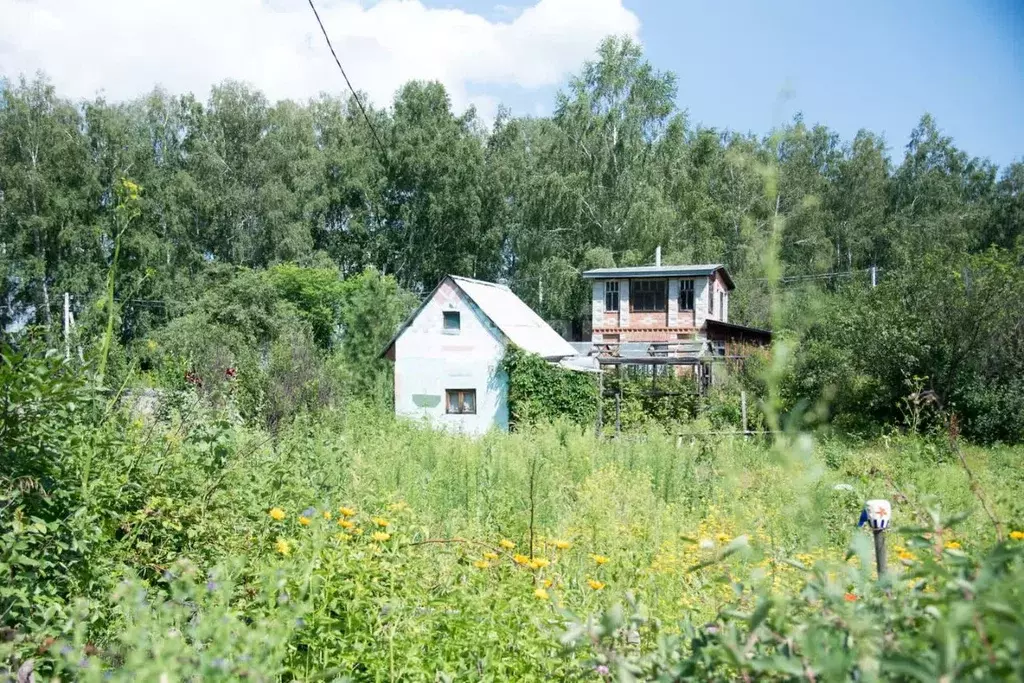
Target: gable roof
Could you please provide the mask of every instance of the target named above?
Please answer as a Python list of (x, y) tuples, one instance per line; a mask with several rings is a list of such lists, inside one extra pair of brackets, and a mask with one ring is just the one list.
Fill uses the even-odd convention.
[(448, 275), (441, 281), (408, 319), (403, 324), (381, 355), (388, 354), (401, 334), (407, 329), (446, 280), (451, 280), (512, 343), (523, 349), (548, 359), (563, 358), (576, 355), (575, 349), (566, 341), (532, 309), (514, 294), (507, 286), (459, 276)]
[(589, 270), (582, 273), (584, 279), (646, 278), (657, 277), (686, 277), (709, 276), (716, 272), (720, 271), (727, 286), (731, 291), (735, 286), (730, 275), (723, 264), (697, 264), (695, 265), (679, 265), (645, 266), (614, 268), (604, 268)]

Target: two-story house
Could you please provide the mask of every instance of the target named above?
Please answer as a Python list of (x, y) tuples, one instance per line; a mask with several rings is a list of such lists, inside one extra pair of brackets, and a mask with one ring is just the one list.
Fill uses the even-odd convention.
[(707, 320), (728, 323), (729, 296), (735, 285), (722, 264), (649, 266), (597, 269), (584, 272), (582, 277), (592, 282), (592, 342), (596, 344), (622, 342), (667, 342), (693, 339), (706, 331)]
[(771, 333), (765, 330), (729, 323), (730, 295), (736, 286), (723, 264), (699, 265), (663, 265), (597, 269), (584, 272), (582, 277), (592, 282), (592, 345), (608, 348), (617, 344), (642, 343), (674, 346), (681, 353), (682, 343), (708, 341), (718, 354), (741, 353), (742, 347), (768, 345), (771, 341)]

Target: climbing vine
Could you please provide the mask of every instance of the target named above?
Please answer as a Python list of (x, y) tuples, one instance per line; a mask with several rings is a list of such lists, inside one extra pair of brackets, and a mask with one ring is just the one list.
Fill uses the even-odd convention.
[(539, 356), (509, 344), (501, 364), (509, 379), (508, 395), (510, 420), (513, 427), (531, 423), (566, 419), (579, 424), (592, 424), (596, 416), (597, 381), (595, 375), (571, 370), (549, 363)]

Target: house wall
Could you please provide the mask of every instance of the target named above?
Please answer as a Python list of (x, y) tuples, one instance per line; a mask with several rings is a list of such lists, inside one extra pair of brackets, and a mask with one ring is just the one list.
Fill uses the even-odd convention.
[[(426, 420), (435, 426), (470, 434), (482, 434), (493, 428), (508, 430), (508, 378), (499, 366), (505, 350), (505, 337), (454, 284), (446, 280), (395, 342), (395, 410), (397, 415)], [(446, 414), (446, 389), (476, 389), (477, 411), (475, 415)], [(460, 328), (458, 334), (443, 330), (443, 311), (460, 311)]]

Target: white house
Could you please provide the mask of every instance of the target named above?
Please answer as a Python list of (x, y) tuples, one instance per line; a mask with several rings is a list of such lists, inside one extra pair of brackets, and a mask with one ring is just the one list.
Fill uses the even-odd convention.
[(395, 410), (397, 415), (428, 420), (436, 426), (471, 434), (482, 434), (492, 428), (507, 430), (509, 422), (508, 379), (500, 365), (509, 342), (552, 361), (558, 361), (576, 355), (575, 349), (506, 286), (457, 276), (446, 276), (400, 329), (383, 354), (395, 362)]

